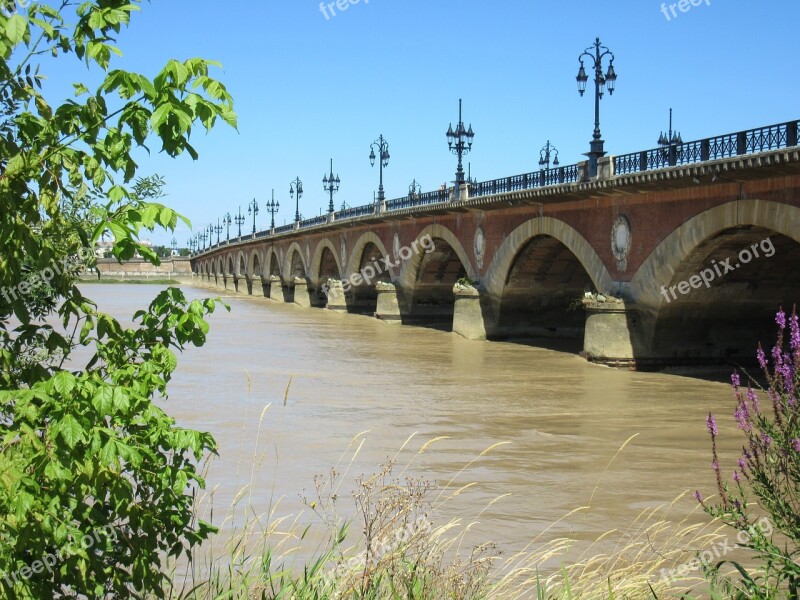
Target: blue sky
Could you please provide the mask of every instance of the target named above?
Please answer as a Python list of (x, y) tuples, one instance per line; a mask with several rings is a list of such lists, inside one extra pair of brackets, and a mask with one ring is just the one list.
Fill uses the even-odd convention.
[[(689, 140), (800, 118), (794, 49), (800, 5), (796, 0), (711, 0), (667, 20), (656, 0), (533, 2), (529, 0), (364, 0), (326, 19), (317, 0), (249, 1), (151, 0), (118, 39), (125, 56), (114, 65), (153, 76), (167, 59), (200, 56), (220, 61), (224, 68), (216, 73), (234, 95), (240, 131), (222, 125), (208, 136), (199, 129), (192, 140), (201, 157), (196, 163), (186, 156), (173, 161), (156, 152), (140, 155), (141, 174), (159, 173), (167, 179), (168, 204), (190, 218), (196, 230), (256, 198), (262, 206), (274, 190), (281, 207), (276, 223), (292, 222), (295, 207), (289, 196), (289, 182), (299, 175), (305, 188), (299, 211), (307, 218), (328, 207), (321, 180), (331, 157), (342, 182), (334, 204), (360, 205), (371, 201), (378, 184), (378, 169), (369, 167), (369, 145), (382, 133), (390, 143), (391, 162), (384, 173), (387, 199), (405, 195), (413, 178), (428, 192), (454, 177), (456, 158), (448, 152), (445, 134), (449, 123), (457, 120), (458, 98), (464, 98), (464, 120), (476, 130), (473, 152), (466, 158), (479, 181), (536, 170), (541, 147), (549, 139), (558, 149), (562, 166), (583, 160), (593, 130), (593, 100), (589, 92), (581, 99), (575, 83), (579, 54), (598, 37), (616, 54), (617, 92), (601, 102), (602, 131), (608, 153), (619, 154), (654, 147), (660, 131), (667, 129), (669, 107), (674, 108), (676, 129)], [(79, 68), (50, 74), (53, 88), (91, 77)], [(262, 210), (257, 222), (259, 230), (268, 225), (269, 214)], [(176, 236), (182, 246), (191, 233), (183, 226)], [(165, 244), (172, 235), (158, 234), (153, 240)]]

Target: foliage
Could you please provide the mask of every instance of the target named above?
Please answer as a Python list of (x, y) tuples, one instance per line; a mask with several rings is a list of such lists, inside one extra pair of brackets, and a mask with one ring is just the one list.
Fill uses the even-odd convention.
[(800, 328), (796, 311), (788, 319), (788, 341), (787, 335), (787, 316), (782, 310), (777, 313), (778, 337), (769, 359), (760, 346), (756, 355), (769, 387), (765, 392), (771, 406), (762, 407), (757, 393), (752, 386), (743, 391), (738, 372), (731, 377), (737, 405), (733, 418), (745, 437), (745, 443), (731, 482), (724, 481), (716, 449), (718, 430), (714, 416), (709, 414), (707, 426), (712, 442), (713, 468), (716, 474), (720, 504), (703, 503), (706, 512), (718, 518), (738, 531), (737, 540), (750, 551), (759, 564), (758, 574), (750, 573), (739, 564), (734, 564), (740, 577), (733, 579), (719, 577), (719, 564), (707, 568), (709, 577), (736, 597), (779, 598), (797, 598), (800, 585), (800, 453), (800, 411), (798, 396), (800, 389)]
[[(153, 138), (171, 158), (185, 152), (197, 159), (189, 137), (198, 126), (209, 131), (220, 119), (235, 127), (232, 99), (223, 85), (208, 74), (215, 63), (202, 59), (172, 60), (154, 77), (111, 68), (112, 57), (120, 53), (113, 40), (139, 8), (139, 0), (112, 0), (13, 3), (4, 0), (0, 14), (0, 317), (0, 567), (0, 595), (11, 598), (85, 596), (141, 597), (162, 584), (161, 561), (195, 545), (209, 534), (210, 527), (192, 520), (192, 489), (203, 484), (195, 463), (216, 447), (208, 434), (181, 429), (152, 401), (163, 395), (176, 365), (175, 351), (203, 344), (208, 327), (204, 317), (216, 307), (213, 301), (189, 302), (178, 289), (168, 289), (134, 317), (135, 327), (127, 328), (98, 310), (76, 287), (77, 256), (91, 263), (95, 243), (108, 230), (114, 237), (113, 255), (122, 261), (137, 253), (157, 264), (157, 256), (138, 241), (141, 231), (174, 230), (180, 216), (159, 202), (163, 181), (156, 177), (136, 179), (135, 153)], [(40, 62), (46, 59), (65, 69), (71, 60), (102, 73), (102, 82), (94, 92), (82, 83), (74, 83), (75, 97), (55, 107), (46, 100)], [(37, 274), (46, 287), (36, 288), (29, 280)]]

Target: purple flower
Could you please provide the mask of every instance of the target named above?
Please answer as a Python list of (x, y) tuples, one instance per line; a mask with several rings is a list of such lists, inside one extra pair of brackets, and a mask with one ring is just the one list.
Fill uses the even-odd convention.
[(757, 357), (759, 364), (762, 369), (766, 369), (767, 368), (767, 364), (765, 356), (763, 349), (759, 346), (757, 353)]
[(744, 431), (747, 432), (751, 431), (752, 428), (749, 422), (749, 416), (748, 409), (746, 403), (742, 401), (737, 408), (734, 414), (734, 418), (739, 428)]
[(733, 474), (733, 479), (736, 483), (740, 482), (740, 478), (741, 479), (739, 474), (738, 471), (734, 471)]
[(718, 461), (714, 460), (713, 462), (712, 460), (711, 466), (714, 471), (719, 471), (719, 465)]
[(781, 309), (776, 315), (776, 316), (775, 320), (781, 330), (784, 330), (786, 326), (786, 315)]
[(760, 409), (758, 399), (756, 392), (751, 388), (748, 387), (747, 393), (747, 397), (750, 402), (752, 410), (755, 414), (760, 414)]
[(794, 351), (800, 349), (800, 324), (798, 321), (798, 315), (795, 313), (793, 313), (790, 319), (790, 333), (791, 331), (790, 342), (791, 347)]
[(740, 386), (740, 377), (738, 371), (734, 371), (732, 375), (731, 374), (731, 379), (733, 387), (734, 387), (737, 391)]
[(796, 438), (792, 440), (792, 445), (793, 449), (799, 453), (800, 453), (800, 439)]
[(700, 494), (699, 490), (696, 490), (694, 494), (694, 498), (699, 502), (702, 503), (703, 501), (703, 499), (701, 493)]
[(716, 437), (718, 432), (717, 425), (714, 417), (710, 412), (707, 419), (707, 428), (712, 437)]
[(746, 464), (744, 458), (739, 458), (737, 462), (738, 465), (740, 469), (744, 470), (746, 466)]
[(762, 433), (762, 438), (763, 444), (765, 448), (769, 446), (771, 444), (772, 440), (772, 439), (768, 434), (764, 433), (763, 435)]

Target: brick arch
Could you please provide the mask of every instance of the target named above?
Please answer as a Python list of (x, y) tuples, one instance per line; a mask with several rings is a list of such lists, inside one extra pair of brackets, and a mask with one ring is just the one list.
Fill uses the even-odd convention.
[[(270, 246), (265, 253), (264, 262), (264, 267), (265, 278), (268, 279), (271, 275), (281, 276), (281, 264), (278, 250), (274, 246)], [(276, 268), (277, 273), (273, 271), (273, 264)]]
[[(444, 240), (455, 252), (470, 279), (476, 279), (476, 272), (467, 252), (459, 239), (450, 229), (439, 224), (431, 224), (419, 232), (414, 240), (418, 242), (427, 236)], [(399, 280), (405, 289), (413, 289), (416, 278), (426, 250), (417, 242), (417, 251), (408, 261), (401, 265)], [(393, 257), (397, 261), (400, 257)]]
[(734, 201), (711, 208), (690, 219), (665, 238), (645, 260), (630, 281), (630, 294), (640, 308), (657, 311), (666, 301), (660, 290), (660, 286), (671, 281), (680, 267), (703, 242), (724, 231), (739, 226), (754, 226), (774, 231), (800, 243), (800, 208), (788, 204), (752, 199)]
[[(247, 264), (247, 278), (253, 280), (257, 278), (264, 280), (264, 265), (262, 253), (257, 249), (253, 249), (250, 253)], [(255, 269), (257, 265), (258, 269)]]
[(235, 261), (233, 253), (228, 253), (225, 258), (225, 276), (233, 276), (235, 272)]
[(333, 243), (329, 238), (323, 238), (317, 245), (311, 262), (309, 275), (312, 279), (313, 283), (318, 284), (320, 279), (320, 272), (322, 264), (322, 259), (323, 253), (326, 248), (332, 253), (335, 261), (337, 270), (340, 278), (343, 276), (341, 261), (339, 253)]
[(364, 250), (369, 243), (373, 243), (379, 250), (384, 258), (390, 256), (383, 242), (375, 233), (368, 231), (361, 235), (355, 244), (354, 244), (349, 257), (345, 271), (343, 275), (347, 277), (359, 271), (362, 255)]
[(235, 265), (235, 271), (234, 271), (236, 279), (245, 278), (247, 270), (247, 264), (248, 262), (244, 252), (240, 251), (236, 254)]
[(561, 243), (574, 255), (589, 275), (596, 290), (608, 294), (614, 292), (614, 282), (606, 267), (592, 246), (578, 231), (559, 219), (544, 216), (531, 219), (513, 230), (504, 240), (495, 253), (492, 261), (482, 279), (483, 286), (492, 297), (501, 299), (509, 272), (520, 251), (534, 238), (540, 236), (549, 236)]
[(303, 277), (308, 277), (308, 266), (305, 259), (304, 253), (298, 242), (293, 242), (289, 247), (286, 253), (285, 261), (283, 267), (283, 271), (284, 281), (290, 284), (293, 277), (297, 276), (292, 270), (293, 260), (295, 253), (299, 254), (303, 270)]

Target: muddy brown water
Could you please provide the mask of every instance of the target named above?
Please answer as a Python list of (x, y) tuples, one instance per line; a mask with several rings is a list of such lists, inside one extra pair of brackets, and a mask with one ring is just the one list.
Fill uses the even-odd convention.
[[(253, 478), (248, 500), (257, 514), (266, 512), (280, 499), (276, 515), (296, 515), (303, 509), (299, 494), (313, 494), (313, 475), (326, 473), (341, 460), (347, 465), (351, 439), (364, 432), (365, 444), (344, 478), (341, 495), (348, 497), (357, 475), (375, 472), (412, 435), (417, 434), (399, 461), (403, 465), (427, 440), (447, 436), (415, 459), (407, 472), (435, 483), (440, 488), (456, 475), (456, 483), (476, 483), (433, 515), (435, 523), (457, 518), (477, 522), (467, 537), (469, 542), (494, 541), (505, 554), (518, 550), (572, 510), (591, 503), (591, 511), (562, 520), (539, 539), (543, 541), (567, 534), (590, 540), (611, 529), (626, 530), (643, 508), (666, 504), (682, 492), (699, 488), (711, 494), (714, 483), (705, 418), (709, 411), (719, 414), (723, 472), (734, 468), (738, 437), (729, 417), (735, 407), (729, 385), (720, 381), (672, 374), (632, 372), (591, 365), (575, 355), (514, 343), (469, 341), (450, 333), (415, 327), (389, 325), (365, 316), (339, 314), (237, 295), (224, 297), (233, 310), (213, 313), (207, 346), (184, 353), (163, 407), (183, 425), (212, 432), (219, 444), (220, 457), (211, 464), (207, 484), (214, 489), (215, 521), (219, 522), (238, 491)], [(159, 289), (154, 286), (91, 285), (84, 290), (106, 311), (123, 318), (147, 304)], [(209, 297), (221, 292), (184, 287), (189, 298)], [(459, 475), (461, 468), (497, 442), (504, 442)], [(315, 521), (308, 510), (299, 517), (300, 524)], [(253, 455), (263, 453), (263, 462), (254, 470)], [(694, 500), (687, 500), (678, 511), (690, 509)], [(267, 409), (259, 435), (259, 419), (266, 405)], [(614, 458), (620, 448), (633, 435), (637, 436)], [(493, 498), (504, 497), (484, 511)], [(283, 396), (291, 379), (285, 406)]]

